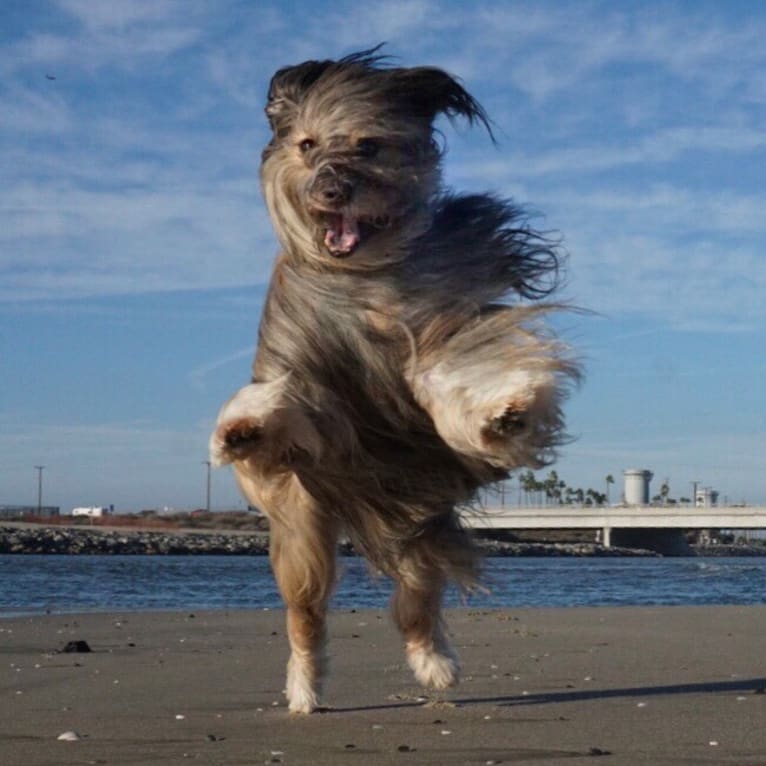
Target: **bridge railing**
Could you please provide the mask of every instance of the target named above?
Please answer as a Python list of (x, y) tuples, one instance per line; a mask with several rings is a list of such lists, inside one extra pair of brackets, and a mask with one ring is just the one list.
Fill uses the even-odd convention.
[(766, 529), (766, 507), (758, 506), (691, 507), (671, 506), (625, 506), (593, 507), (549, 506), (545, 507), (485, 507), (475, 511), (465, 510), (461, 515), (466, 526), (476, 529), (600, 529), (604, 543), (608, 546), (612, 529), (737, 529), (757, 530)]

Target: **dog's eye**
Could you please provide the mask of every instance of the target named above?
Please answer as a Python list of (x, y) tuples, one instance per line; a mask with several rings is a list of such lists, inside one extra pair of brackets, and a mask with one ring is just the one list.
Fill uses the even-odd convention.
[(298, 146), (301, 153), (305, 154), (316, 146), (316, 142), (310, 138), (306, 138), (299, 143)]
[(356, 152), (361, 157), (369, 159), (374, 158), (378, 153), (381, 145), (375, 139), (367, 138), (363, 138), (358, 141), (356, 145)]

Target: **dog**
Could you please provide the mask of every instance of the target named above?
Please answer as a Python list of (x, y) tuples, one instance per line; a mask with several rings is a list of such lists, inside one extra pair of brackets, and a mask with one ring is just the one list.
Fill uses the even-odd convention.
[(441, 610), (442, 593), (449, 580), (469, 589), (479, 581), (478, 556), (455, 508), (472, 504), (479, 489), (521, 466), (540, 467), (551, 462), (566, 438), (561, 405), (581, 371), (568, 346), (546, 328), (545, 315), (558, 306), (545, 300), (559, 284), (560, 244), (532, 228), (525, 213), (510, 202), (489, 194), (456, 195), (441, 186), (442, 151), (433, 122), (440, 115), (484, 126), (494, 142), (492, 125), (483, 108), (452, 75), (433, 67), (396, 67), (375, 48), (336, 60), (310, 61), (278, 70), (271, 81), (266, 109), (272, 136), (262, 155), (261, 178), (264, 196), (281, 248), (264, 305), (251, 380), (222, 407), (209, 444), (212, 462), (232, 465), (243, 495), (270, 518), (270, 562), (285, 604), (290, 648), (286, 687), (290, 712), (309, 713), (317, 709), (326, 668), (326, 612), (336, 578), (335, 559), (339, 535), (347, 536), (372, 566), (395, 581), (392, 616), (405, 641), (408, 662), (419, 683), (441, 690), (458, 682), (459, 662), (447, 636)]

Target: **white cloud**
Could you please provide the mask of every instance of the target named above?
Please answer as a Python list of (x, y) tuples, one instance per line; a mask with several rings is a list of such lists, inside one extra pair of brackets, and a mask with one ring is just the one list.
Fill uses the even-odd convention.
[(56, 0), (58, 6), (73, 16), (88, 29), (96, 32), (105, 30), (122, 29), (138, 24), (157, 24), (183, 14), (185, 3), (168, 0), (122, 0), (116, 3), (93, 2), (92, 0)]
[(61, 0), (60, 7), (81, 25), (77, 29), (53, 32), (35, 28), (12, 43), (0, 48), (0, 71), (8, 75), (13, 73), (39, 71), (41, 67), (49, 67), (62, 85), (69, 83), (83, 71), (91, 74), (105, 66), (131, 70), (149, 59), (166, 57), (183, 50), (196, 43), (202, 34), (201, 20), (187, 4), (164, 2), (153, 3), (134, 0), (122, 0), (116, 3), (81, 0)]
[(464, 183), (492, 182), (497, 184), (512, 180), (538, 178), (543, 176), (599, 173), (634, 166), (662, 165), (681, 159), (692, 153), (721, 153), (741, 156), (764, 150), (766, 146), (766, 131), (748, 127), (711, 126), (707, 127), (680, 126), (646, 134), (628, 142), (605, 141), (601, 143), (578, 143), (578, 137), (572, 137), (572, 145), (562, 149), (536, 148), (534, 154), (520, 150), (503, 151), (493, 154), (482, 147), (481, 156), (457, 169), (451, 169), (451, 173)]
[(753, 329), (766, 321), (766, 307), (759, 297), (766, 286), (766, 270), (759, 252), (751, 246), (727, 246), (703, 239), (685, 246), (676, 241), (671, 241), (647, 226), (646, 233), (622, 233), (618, 226), (603, 232), (581, 232), (573, 222), (568, 231), (567, 245), (574, 254), (570, 266), (570, 292), (577, 303), (612, 316), (625, 314), (653, 316), (676, 328), (706, 325), (707, 329)]
[(190, 372), (188, 376), (192, 386), (198, 389), (204, 389), (206, 378), (212, 373), (235, 362), (239, 362), (244, 359), (249, 359), (253, 357), (255, 352), (255, 347), (251, 345), (247, 347), (218, 358), (196, 368)]
[(74, 124), (74, 118), (69, 107), (61, 96), (54, 93), (44, 93), (25, 88), (12, 86), (5, 91), (3, 98), (3, 107), (0, 111), (0, 130), (8, 130), (18, 133), (60, 134), (71, 131)]
[[(612, 227), (646, 228), (651, 224), (654, 229), (669, 227), (674, 234), (681, 232), (689, 235), (714, 232), (729, 236), (738, 236), (766, 232), (766, 217), (762, 214), (766, 207), (766, 197), (758, 194), (746, 195), (729, 190), (717, 191), (706, 189), (699, 190), (687, 187), (678, 187), (667, 184), (657, 184), (649, 188), (613, 189), (598, 188), (592, 191), (582, 191), (576, 194), (570, 191), (555, 192), (549, 197), (562, 210), (579, 210), (587, 216), (608, 215), (612, 220)], [(614, 221), (614, 216), (620, 216), (619, 221)]]
[(546, 100), (579, 84), (587, 84), (614, 65), (645, 65), (658, 67), (669, 75), (713, 87), (720, 95), (726, 89), (744, 85), (766, 60), (766, 53), (760, 43), (766, 32), (766, 22), (756, 13), (739, 16), (739, 23), (731, 23), (732, 18), (709, 12), (703, 7), (682, 10), (672, 6), (664, 7), (661, 16), (652, 6), (604, 5), (573, 3), (522, 3), (506, 4), (484, 3), (460, 15), (458, 22), (465, 31), (463, 39), (470, 42), (481, 29), (482, 45), (477, 54), (485, 63), (482, 69), (487, 77), (509, 76), (517, 87), (537, 100)]
[(262, 282), (268, 278), (276, 247), (269, 223), (254, 191), (247, 184), (204, 188), (160, 186), (132, 191), (93, 191), (69, 184), (41, 182), (18, 185), (6, 191), (7, 202), (0, 210), (0, 267), (5, 271), (0, 299), (8, 300), (89, 295), (232, 286)]

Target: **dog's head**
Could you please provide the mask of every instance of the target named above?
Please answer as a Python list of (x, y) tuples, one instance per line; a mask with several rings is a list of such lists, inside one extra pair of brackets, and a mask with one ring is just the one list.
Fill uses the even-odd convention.
[(274, 135), (263, 153), (261, 174), (265, 197), (278, 235), (285, 249), (294, 256), (350, 268), (373, 268), (401, 257), (407, 242), (428, 226), (430, 203), (440, 186), (439, 164), (441, 152), (434, 138), (433, 121), (440, 113), (483, 123), (491, 134), (488, 118), (480, 105), (451, 75), (432, 67), (392, 68), (372, 49), (334, 61), (310, 61), (278, 70), (271, 81), (266, 112)]

